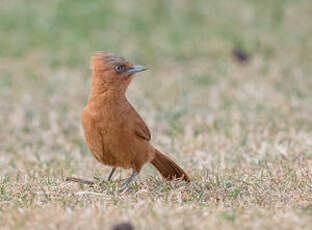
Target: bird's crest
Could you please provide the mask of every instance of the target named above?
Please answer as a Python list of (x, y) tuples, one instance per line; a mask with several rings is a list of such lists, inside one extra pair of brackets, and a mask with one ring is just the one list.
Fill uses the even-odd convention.
[(97, 69), (99, 70), (107, 68), (107, 64), (112, 64), (126, 61), (125, 58), (116, 55), (116, 54), (109, 52), (101, 51), (97, 51), (93, 57), (92, 55), (90, 66), (90, 68), (94, 70)]

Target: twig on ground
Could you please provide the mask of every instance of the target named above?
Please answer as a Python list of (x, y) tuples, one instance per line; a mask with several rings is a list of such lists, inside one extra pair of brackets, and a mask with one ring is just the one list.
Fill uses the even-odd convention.
[(65, 180), (65, 181), (74, 182), (86, 184), (90, 185), (94, 185), (95, 183), (95, 182), (83, 179), (72, 177), (67, 177)]

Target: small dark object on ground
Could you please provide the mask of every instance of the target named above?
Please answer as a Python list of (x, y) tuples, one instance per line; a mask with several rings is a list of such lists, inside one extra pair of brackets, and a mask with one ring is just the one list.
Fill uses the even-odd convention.
[(134, 230), (133, 226), (128, 222), (124, 222), (120, 223), (113, 225), (111, 229), (114, 230)]
[(247, 55), (247, 52), (241, 48), (234, 48), (232, 52), (233, 57), (238, 61), (242, 63), (244, 63), (248, 61), (250, 57), (248, 53)]

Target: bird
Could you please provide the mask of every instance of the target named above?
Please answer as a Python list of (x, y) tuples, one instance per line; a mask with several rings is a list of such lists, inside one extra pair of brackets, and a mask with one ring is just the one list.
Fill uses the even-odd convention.
[(91, 88), (87, 104), (83, 109), (81, 116), (81, 121), (85, 138), (88, 148), (97, 161), (112, 168), (106, 180), (111, 180), (116, 168), (132, 169), (132, 174), (124, 183), (120, 192), (125, 192), (128, 188), (128, 186), (140, 172), (143, 166), (147, 163), (151, 163), (160, 173), (164, 179), (169, 180), (180, 179), (190, 183), (189, 177), (186, 172), (167, 156), (155, 148), (150, 142), (151, 138), (151, 134), (149, 129), (141, 117), (127, 99), (126, 95), (126, 91), (129, 85), (136, 73), (148, 70), (146, 66), (133, 64), (122, 57), (110, 52), (102, 51), (97, 51), (91, 58), (90, 66), (92, 73)]

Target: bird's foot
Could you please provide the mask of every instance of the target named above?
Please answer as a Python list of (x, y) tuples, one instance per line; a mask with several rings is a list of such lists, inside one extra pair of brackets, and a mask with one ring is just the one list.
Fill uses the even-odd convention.
[(119, 191), (120, 193), (124, 193), (129, 189), (129, 185), (138, 174), (136, 171), (133, 171), (133, 172), (130, 177), (126, 180), (122, 187)]

